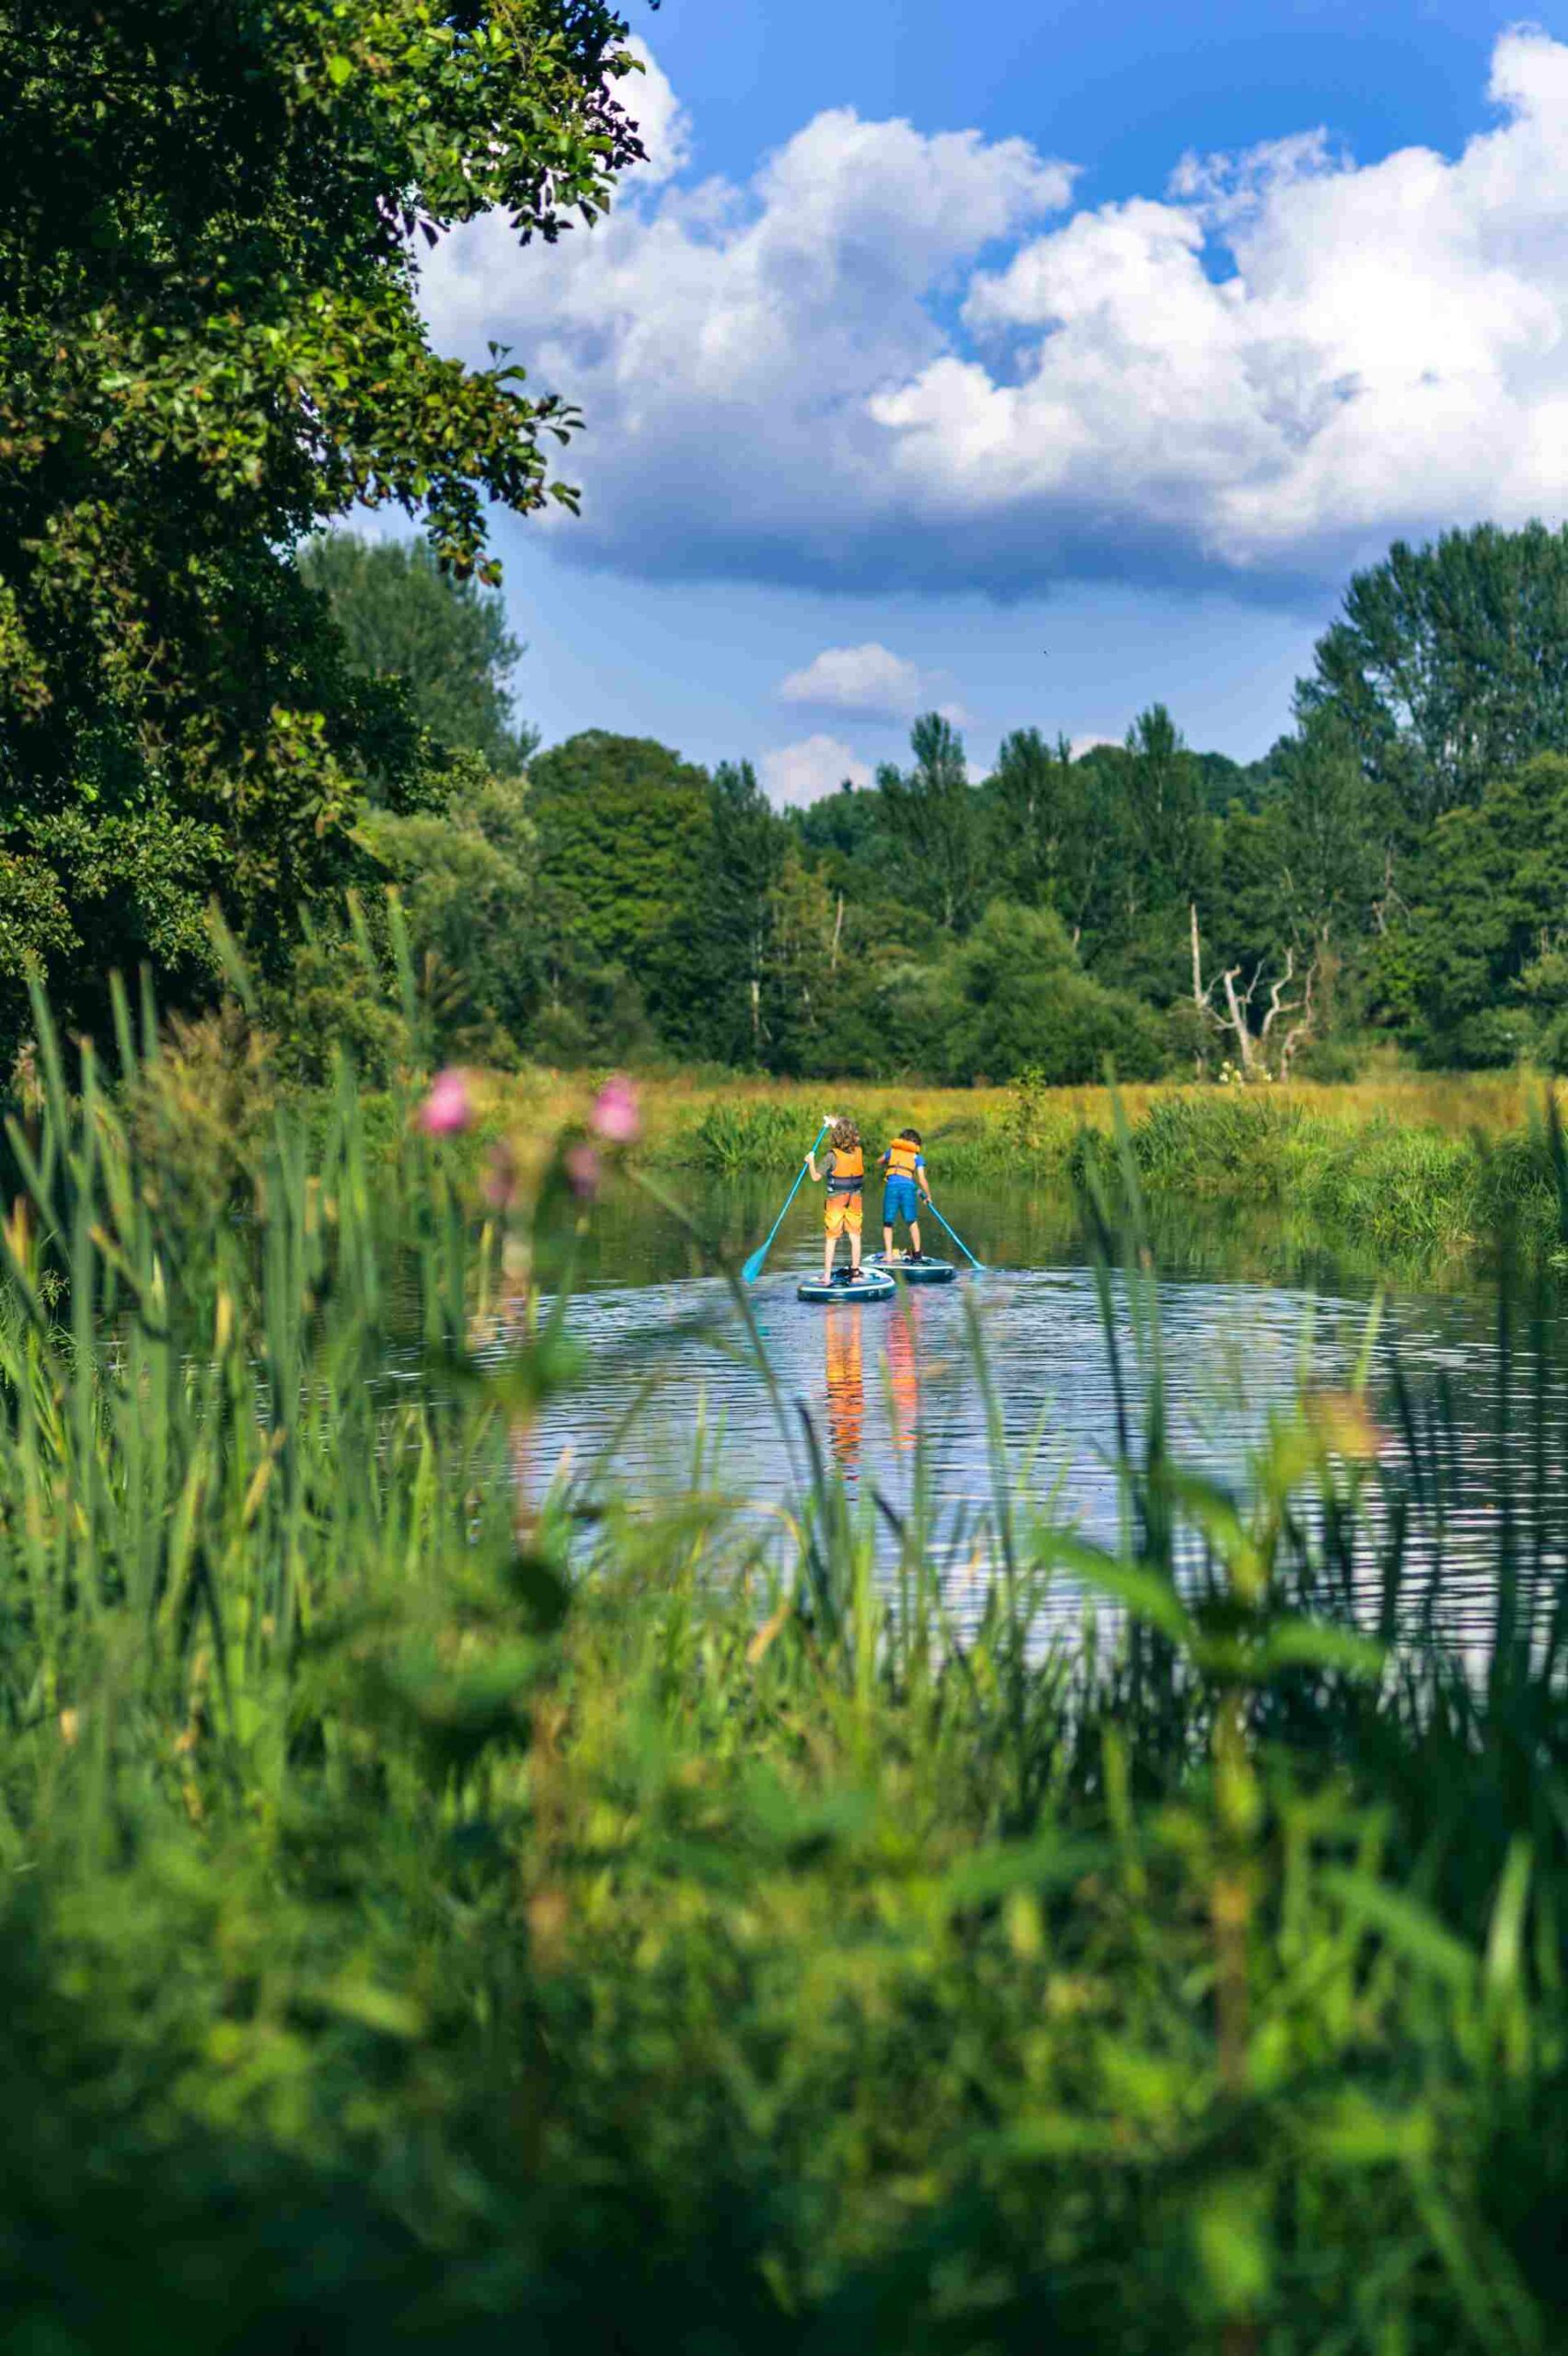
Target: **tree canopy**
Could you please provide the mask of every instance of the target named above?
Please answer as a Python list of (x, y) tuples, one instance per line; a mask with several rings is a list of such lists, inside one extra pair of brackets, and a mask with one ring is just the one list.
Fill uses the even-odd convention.
[(430, 733), (438, 752), (472, 751), (502, 776), (520, 773), (538, 741), (536, 732), (516, 722), (510, 677), (524, 650), (508, 629), (499, 592), (442, 569), (426, 544), (419, 541), (372, 542), (346, 531), (307, 541), (300, 556), (306, 582), (325, 594), (352, 669), (373, 678), (399, 680), (406, 686), (414, 717)]
[(549, 454), (577, 422), (559, 393), (531, 391), (503, 359), (476, 370), (432, 351), (416, 302), (418, 251), (477, 213), (504, 206), (521, 238), (554, 239), (572, 216), (592, 221), (640, 147), (623, 100), (626, 26), (598, 0), (15, 0), (0, 16), (0, 115), (7, 123), (11, 187), (0, 234), (0, 985), (41, 958), (67, 1015), (90, 1015), (105, 967), (153, 959), (169, 988), (200, 985), (208, 958), (202, 910), (214, 895), (260, 956), (283, 959), (310, 904), (336, 898), (361, 861), (354, 831), (370, 774), (389, 807), (414, 808), (429, 794), (428, 764), (405, 698), (355, 673), (291, 553), (304, 534), (358, 505), (395, 504), (426, 521), (432, 550), (459, 574), (494, 579), (483, 523), (488, 502), (525, 513), (573, 493), (552, 477)]
[(1332, 710), (1352, 733), (1369, 780), (1390, 793), (1410, 822), (1418, 826), (1478, 799), (1486, 784), (1541, 751), (1568, 751), (1568, 525), (1553, 532), (1538, 521), (1512, 533), (1489, 524), (1450, 533), (1418, 549), (1398, 541), (1382, 562), (1352, 577), (1340, 618), (1317, 644), (1314, 675), (1302, 689), (1303, 711)]

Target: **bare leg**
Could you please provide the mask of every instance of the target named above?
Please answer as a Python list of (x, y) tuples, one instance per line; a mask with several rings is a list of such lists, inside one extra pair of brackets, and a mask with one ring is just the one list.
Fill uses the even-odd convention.
[(893, 1253), (893, 1227), (885, 1222), (882, 1230), (883, 1239), (883, 1259), (891, 1259)]
[(831, 1230), (825, 1234), (824, 1241), (824, 1279), (828, 1281), (832, 1279), (836, 1253), (836, 1239)]
[(909, 1222), (909, 1236), (914, 1252), (917, 1256), (922, 1250), (918, 1218)]

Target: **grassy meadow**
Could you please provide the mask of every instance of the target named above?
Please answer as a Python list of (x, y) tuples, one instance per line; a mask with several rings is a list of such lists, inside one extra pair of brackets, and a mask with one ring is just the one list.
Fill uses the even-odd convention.
[[(952, 1540), (923, 1496), (892, 1525), (803, 1443), (783, 1555), (711, 1482), (655, 1511), (609, 1480), (551, 1476), (530, 1444), (538, 1405), (586, 1379), (571, 1344), (571, 1270), (596, 1210), (574, 1149), (593, 1106), (574, 1095), (523, 1162), (419, 1131), (411, 1096), (373, 1135), (349, 1074), (307, 1121), (282, 1104), (250, 1158), (191, 1153), (185, 1077), (121, 1006), (116, 1071), (70, 1089), (46, 1033), (40, 1103), (10, 1135), (17, 1195), (0, 1239), (0, 1965), (8, 2035), (7, 2133), (0, 2146), (0, 2296), (19, 2350), (432, 2350), (952, 2351), (1216, 2350), (1224, 2356), (1550, 2350), (1563, 2294), (1562, 2114), (1568, 2062), (1568, 1810), (1560, 1788), (1568, 1628), (1561, 1485), (1544, 1446), (1497, 1528), (1494, 1618), (1457, 1657), (1441, 1640), (1441, 1568), (1413, 1546), (1409, 1512), (1446, 1480), (1441, 1417), (1387, 1433), (1359, 1391), (1304, 1395), (1275, 1421), (1235, 1496), (1171, 1461), (1164, 1431), (1158, 1298), (1135, 1222), (1124, 1233), (1130, 1339), (1147, 1409), (1120, 1449), (1126, 1541), (1101, 1553), (1056, 1525), (997, 1449), (969, 1549), (992, 1583), (973, 1634), (949, 1619), (938, 1569)], [(1525, 1349), (1505, 1415), (1547, 1417), (1546, 1375)], [(1067, 1634), (1046, 1608), (1065, 1580), (1086, 1598)]]
[[(1520, 1068), (1493, 1073), (1425, 1074), (1396, 1068), (1353, 1082), (1277, 1084), (1231, 1091), (1207, 1084), (1134, 1083), (1025, 1091), (1052, 1129), (1089, 1127), (1109, 1134), (1116, 1101), (1135, 1125), (1156, 1108), (1171, 1103), (1262, 1102), (1352, 1130), (1377, 1125), (1435, 1130), (1447, 1136), (1503, 1135), (1527, 1128), (1549, 1083), (1540, 1076)], [(962, 1141), (984, 1133), (1009, 1135), (1021, 1092), (1012, 1086), (947, 1088), (869, 1081), (781, 1080), (765, 1076), (671, 1071), (639, 1077), (646, 1149), (655, 1158), (681, 1159), (706, 1117), (728, 1108), (748, 1117), (767, 1107), (785, 1114), (790, 1136), (810, 1138), (825, 1110), (851, 1112), (880, 1144), (905, 1125), (917, 1126), (929, 1143), (943, 1137)], [(552, 1130), (583, 1113), (593, 1082), (580, 1074), (532, 1069), (521, 1075), (490, 1075), (496, 1106), (523, 1108), (530, 1122)]]
[[(1365, 1265), (1417, 1269), (1477, 1264), (1505, 1232), (1542, 1250), (1555, 1248), (1562, 1207), (1560, 1161), (1550, 1133), (1549, 1102), (1562, 1101), (1550, 1080), (1528, 1072), (1426, 1076), (1397, 1070), (1354, 1084), (1052, 1089), (1030, 1084), (964, 1091), (674, 1075), (641, 1085), (643, 1132), (637, 1157), (649, 1171), (735, 1179), (760, 1172), (788, 1180), (828, 1110), (855, 1116), (872, 1153), (906, 1124), (922, 1133), (934, 1188), (1015, 1180), (1059, 1199), (1066, 1232), (1091, 1162), (1117, 1192), (1116, 1128), (1125, 1126), (1140, 1188), (1153, 1216), (1217, 1210), (1264, 1236), (1271, 1230), (1358, 1257)], [(485, 1090), (486, 1132), (538, 1138), (583, 1114), (593, 1086), (584, 1077), (536, 1072), (490, 1078)]]

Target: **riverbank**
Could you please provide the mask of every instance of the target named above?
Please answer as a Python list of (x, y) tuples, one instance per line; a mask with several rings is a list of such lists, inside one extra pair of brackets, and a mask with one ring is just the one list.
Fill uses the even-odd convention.
[[(1548, 1084), (1540, 1076), (1521, 1072), (1429, 1075), (1403, 1071), (1367, 1081), (1242, 1088), (1143, 1082), (1118, 1087), (941, 1089), (856, 1081), (784, 1081), (744, 1076), (663, 1074), (637, 1079), (646, 1149), (656, 1158), (725, 1169), (757, 1153), (778, 1167), (798, 1160), (825, 1109), (849, 1112), (879, 1138), (907, 1124), (959, 1148), (981, 1138), (1009, 1146), (1020, 1135), (1042, 1151), (1084, 1126), (1109, 1133), (1118, 1102), (1132, 1123), (1171, 1103), (1279, 1107), (1354, 1129), (1380, 1122), (1449, 1135), (1503, 1136), (1528, 1127)], [(582, 1110), (601, 1075), (536, 1070), (492, 1077), (497, 1104), (513, 1103), (553, 1129)], [(723, 1114), (734, 1113), (741, 1129), (737, 1149), (726, 1145)]]
[[(1527, 1253), (1550, 1253), (1562, 1242), (1563, 1210), (1546, 1116), (1547, 1082), (1513, 1074), (1398, 1079), (1347, 1086), (933, 1091), (662, 1080), (642, 1086), (640, 1161), (655, 1173), (697, 1171), (725, 1179), (761, 1173), (786, 1180), (814, 1137), (825, 1108), (851, 1114), (874, 1149), (906, 1124), (921, 1130), (935, 1185), (974, 1185), (1006, 1175), (1061, 1195), (1064, 1218), (1091, 1168), (1114, 1194), (1123, 1188), (1117, 1123), (1124, 1124), (1133, 1169), (1152, 1210), (1192, 1204), (1257, 1223), (1272, 1218), (1318, 1230), (1330, 1248), (1419, 1265), (1481, 1259), (1505, 1231)], [(586, 1102), (585, 1084), (550, 1074), (498, 1083), (490, 1118), (548, 1126)]]
[(349, 1089), (299, 1126), (285, 1110), (252, 1170), (246, 1220), (187, 1186), (178, 1128), (128, 1139), (111, 1105), (51, 1097), (0, 1299), (0, 1960), (10, 2060), (0, 2179), (0, 2292), (18, 2342), (82, 2356), (133, 2343), (254, 2356), (292, 2345), (481, 2356), (523, 2336), (548, 2356), (686, 2347), (729, 2355), (1151, 2350), (1546, 2351), (1562, 2303), (1568, 1834), (1556, 1802), (1568, 1636), (1562, 1486), (1544, 1462), (1497, 1523), (1494, 1620), (1455, 1661), (1443, 1646), (1441, 1565), (1418, 1558), (1405, 1507), (1441, 1520), (1441, 1436), (1396, 1449), (1356, 1392), (1306, 1394), (1278, 1418), (1233, 1497), (1170, 1464), (1157, 1405), (1104, 1452), (1124, 1489), (1124, 1543), (1090, 1551), (1015, 1462), (978, 1462), (960, 1559), (991, 1600), (966, 1634), (943, 1606), (954, 1537), (916, 1504), (892, 1523), (809, 1456), (766, 1549), (737, 1500), (701, 1484), (666, 1505), (536, 1461), (537, 1407), (591, 1379), (561, 1329), (514, 1322), (502, 1355), (476, 1355), (513, 1252), (562, 1299), (590, 1200), (570, 1131), (540, 1138), (537, 1189), (411, 1126), (373, 1146)]

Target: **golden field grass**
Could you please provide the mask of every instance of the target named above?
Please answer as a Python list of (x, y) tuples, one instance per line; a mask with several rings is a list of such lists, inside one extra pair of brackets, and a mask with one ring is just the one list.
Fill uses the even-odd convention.
[[(644, 1148), (651, 1156), (715, 1107), (747, 1110), (766, 1104), (797, 1111), (805, 1143), (827, 1112), (847, 1110), (890, 1133), (908, 1124), (932, 1138), (955, 1124), (987, 1127), (1001, 1121), (1017, 1103), (1016, 1091), (1002, 1087), (960, 1089), (861, 1080), (805, 1080), (663, 1073), (638, 1079)], [(1502, 1136), (1519, 1131), (1539, 1112), (1549, 1082), (1540, 1075), (1515, 1069), (1493, 1074), (1425, 1074), (1400, 1071), (1346, 1083), (1257, 1086), (1242, 1091), (1248, 1102), (1291, 1108), (1347, 1128), (1387, 1123), (1453, 1136)], [(501, 1126), (549, 1131), (585, 1115), (603, 1074), (533, 1069), (520, 1074), (486, 1074), (482, 1091), (487, 1115)], [(1044, 1090), (1034, 1103), (1048, 1126), (1112, 1128), (1113, 1091), (1098, 1085)], [(1161, 1082), (1123, 1085), (1114, 1092), (1128, 1121), (1136, 1125), (1161, 1103), (1196, 1099), (1212, 1102), (1222, 1092), (1213, 1085)], [(1558, 1085), (1559, 1103), (1568, 1103), (1568, 1091)]]

